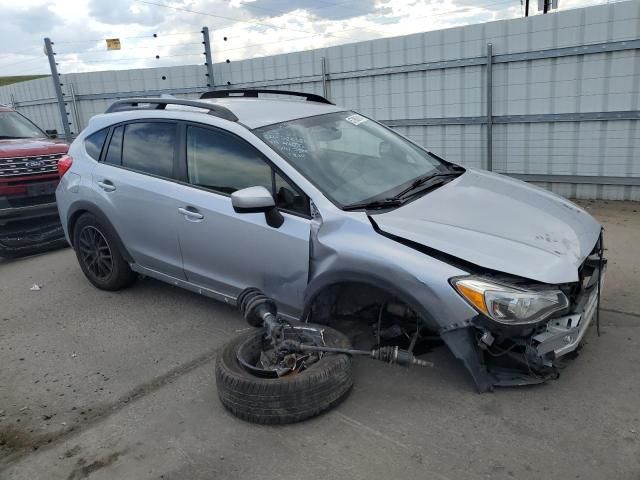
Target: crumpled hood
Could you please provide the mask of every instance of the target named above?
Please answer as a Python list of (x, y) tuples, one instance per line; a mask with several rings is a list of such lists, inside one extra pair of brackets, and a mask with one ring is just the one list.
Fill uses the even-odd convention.
[(66, 153), (68, 149), (68, 145), (62, 139), (36, 138), (22, 138), (18, 139), (0, 139), (0, 158), (5, 158), (21, 156), (46, 155), (60, 153)]
[(542, 189), (508, 177), (474, 169), (468, 169), (463, 175), (416, 200), (386, 213), (371, 215), (381, 231), (424, 245), (480, 266), (550, 284), (573, 282), (578, 280), (578, 267), (591, 252), (599, 236), (601, 225), (584, 210), (564, 198)]

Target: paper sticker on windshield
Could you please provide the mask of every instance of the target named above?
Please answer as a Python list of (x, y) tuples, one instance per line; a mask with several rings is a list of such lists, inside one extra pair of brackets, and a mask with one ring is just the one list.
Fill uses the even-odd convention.
[(368, 120), (364, 117), (358, 114), (353, 114), (345, 118), (345, 120), (357, 126), (358, 125)]

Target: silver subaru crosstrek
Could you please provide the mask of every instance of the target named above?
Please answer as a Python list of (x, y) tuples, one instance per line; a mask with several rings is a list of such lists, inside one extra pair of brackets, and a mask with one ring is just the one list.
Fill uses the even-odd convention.
[(275, 300), (282, 317), (328, 324), (350, 316), (376, 326), (376, 341), (407, 341), (412, 350), (418, 338), (439, 337), (464, 364), (481, 392), (500, 385), (537, 383), (557, 376), (559, 367), (579, 346), (593, 318), (597, 317), (601, 284), (606, 262), (602, 255), (602, 228), (588, 213), (564, 198), (509, 177), (450, 163), (370, 118), (339, 107), (317, 95), (283, 91), (229, 90), (204, 93), (200, 101), (165, 98), (120, 100), (90, 122), (58, 164), (62, 179), (56, 193), (62, 224), (86, 277), (98, 288), (114, 291), (131, 285), (140, 273), (232, 304), (243, 289), (254, 286)]

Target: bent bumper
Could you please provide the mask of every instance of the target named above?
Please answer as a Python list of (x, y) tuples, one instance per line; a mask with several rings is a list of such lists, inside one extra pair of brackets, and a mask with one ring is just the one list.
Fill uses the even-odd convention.
[(582, 313), (573, 314), (553, 319), (548, 323), (544, 332), (538, 334), (533, 337), (535, 351), (539, 357), (544, 357), (553, 352), (555, 358), (559, 358), (574, 351), (578, 348), (592, 321), (595, 316), (597, 308), (597, 286), (590, 296)]
[(603, 258), (602, 265), (598, 264), (579, 296), (574, 299), (574, 310), (568, 314), (548, 320), (546, 324), (534, 327), (528, 330), (516, 329), (512, 331), (495, 329), (491, 322), (482, 321), (482, 317), (478, 316), (472, 326), (441, 332), (442, 338), (456, 357), (462, 360), (475, 381), (478, 391), (483, 392), (489, 391), (498, 386), (517, 386), (541, 383), (559, 377), (559, 371), (565, 364), (564, 360), (580, 347), (591, 324), (597, 316), (598, 304), (598, 289), (603, 287), (607, 263)]

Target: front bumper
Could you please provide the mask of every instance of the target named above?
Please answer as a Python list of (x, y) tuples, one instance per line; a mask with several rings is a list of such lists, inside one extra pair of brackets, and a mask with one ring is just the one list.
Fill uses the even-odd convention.
[(558, 377), (561, 368), (565, 367), (565, 360), (579, 349), (588, 330), (598, 313), (598, 290), (603, 288), (607, 262), (603, 258), (602, 265), (595, 258), (584, 263), (592, 266), (598, 263), (575, 301), (573, 310), (568, 314), (550, 319), (547, 323), (536, 328), (527, 335), (511, 337), (503, 335), (500, 342), (502, 346), (509, 345), (507, 355), (501, 355), (497, 358), (491, 354), (491, 348), (483, 347), (490, 355), (486, 359), (488, 369), (494, 378), (493, 386), (525, 385), (539, 383)]
[(50, 202), (46, 203), (19, 207), (12, 207), (2, 208), (0, 205), (0, 225), (7, 223), (13, 220), (22, 220), (32, 218), (36, 218), (49, 215), (58, 215), (57, 207), (55, 202)]
[(67, 244), (61, 224), (58, 215), (49, 214), (49, 215), (10, 221), (6, 223), (0, 224), (0, 257), (16, 257), (36, 253), (54, 248), (58, 248)]
[[(534, 336), (533, 339), (535, 353), (542, 358), (549, 358), (552, 353), (552, 357), (557, 359), (574, 351), (579, 347), (582, 340), (596, 314), (598, 297), (598, 286), (596, 286), (591, 293), (582, 312), (576, 313), (553, 319), (546, 325), (546, 330)], [(603, 276), (600, 282), (601, 289), (604, 281), (604, 271)]]
[(440, 332), (441, 337), (455, 356), (462, 361), (474, 380), (479, 392), (491, 391), (497, 386), (516, 386), (536, 384), (559, 377), (560, 370), (566, 365), (566, 360), (579, 349), (589, 328), (598, 314), (598, 288), (602, 289), (607, 265), (606, 259), (600, 260), (598, 256), (601, 251), (599, 244), (597, 250), (582, 264), (579, 284), (566, 287), (572, 289), (571, 299), (572, 309), (562, 316), (553, 318), (540, 325), (529, 327), (505, 328), (479, 315), (473, 319), (470, 326)]

